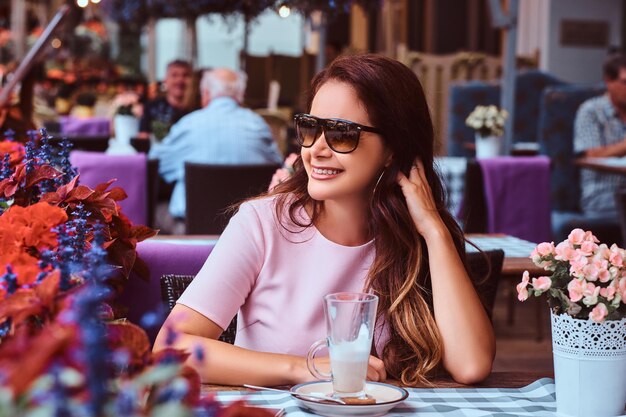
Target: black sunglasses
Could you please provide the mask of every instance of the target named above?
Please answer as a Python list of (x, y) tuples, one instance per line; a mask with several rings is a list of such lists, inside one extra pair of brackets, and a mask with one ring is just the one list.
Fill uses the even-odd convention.
[(330, 149), (337, 153), (349, 153), (355, 150), (358, 145), (361, 131), (383, 134), (379, 129), (340, 119), (326, 119), (320, 118), (307, 114), (297, 114), (294, 118), (296, 133), (296, 139), (300, 146), (307, 148), (311, 147), (323, 132), (327, 143)]

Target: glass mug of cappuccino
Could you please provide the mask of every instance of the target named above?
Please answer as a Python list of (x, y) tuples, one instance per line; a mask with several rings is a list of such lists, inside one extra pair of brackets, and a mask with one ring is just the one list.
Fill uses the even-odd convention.
[[(327, 338), (319, 340), (312, 345), (307, 355), (307, 365), (312, 375), (319, 379), (332, 379), (334, 397), (365, 397), (365, 384), (373, 337), (378, 299), (375, 295), (364, 293), (336, 293), (324, 296), (324, 306), (327, 328)], [(315, 356), (319, 350), (325, 347), (329, 350), (331, 373), (320, 372), (315, 365)]]

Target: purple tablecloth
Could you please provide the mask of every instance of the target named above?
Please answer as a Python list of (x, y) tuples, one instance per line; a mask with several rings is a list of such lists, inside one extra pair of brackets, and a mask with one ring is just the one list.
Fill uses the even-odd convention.
[[(206, 245), (190, 244), (167, 243), (156, 240), (148, 240), (138, 244), (137, 249), (139, 257), (147, 263), (150, 273), (148, 281), (142, 279), (135, 274), (131, 274), (124, 291), (118, 299), (120, 303), (128, 308), (127, 318), (132, 322), (145, 328), (152, 344), (158, 332), (165, 317), (162, 313), (164, 308), (161, 296), (160, 283), (160, 277), (167, 274), (188, 275), (194, 275), (198, 273), (213, 248), (213, 243), (207, 243)], [(156, 313), (156, 321), (148, 325), (142, 319), (146, 313)]]
[(110, 136), (110, 119), (102, 117), (78, 118), (71, 116), (64, 116), (59, 118), (59, 122), (61, 127), (61, 133), (65, 135), (88, 136)]
[(488, 233), (503, 233), (537, 243), (551, 240), (550, 199), (550, 159), (541, 155), (537, 157), (503, 157), (484, 159), (478, 159), (483, 175), (484, 187), (487, 206), (487, 217)]
[(97, 152), (71, 151), (70, 160), (73, 166), (77, 168), (80, 175), (80, 183), (93, 188), (99, 184), (104, 183), (112, 179), (118, 179), (111, 185), (123, 188), (128, 196), (125, 200), (119, 202), (123, 213), (135, 224), (146, 224), (148, 218), (147, 173), (147, 158), (145, 154), (127, 155), (109, 155)]

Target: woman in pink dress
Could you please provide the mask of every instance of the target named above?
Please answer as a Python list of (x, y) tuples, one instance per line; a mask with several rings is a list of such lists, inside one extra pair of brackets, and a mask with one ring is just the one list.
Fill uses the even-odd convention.
[[(295, 116), (297, 138), (303, 150), (294, 165), (294, 174), (265, 195), (242, 204), (231, 220), (205, 265), (175, 306), (157, 338), (155, 351), (167, 346), (205, 354), (191, 355), (188, 361), (207, 383), (239, 385), (243, 384), (270, 385), (295, 384), (314, 379), (307, 369), (305, 354), (313, 342), (326, 336), (321, 297), (337, 291), (366, 291), (380, 296), (374, 347), (369, 361), (368, 380), (379, 381), (394, 377), (409, 385), (424, 383), (437, 370), (443, 368), (459, 383), (475, 383), (489, 376), (495, 352), (493, 328), (466, 271), (463, 233), (445, 207), (443, 186), (433, 168), (434, 150), (433, 128), (424, 93), (415, 74), (399, 62), (376, 54), (340, 57), (312, 80), (308, 113)], [(234, 346), (216, 340), (236, 313), (238, 318), (237, 337)]]

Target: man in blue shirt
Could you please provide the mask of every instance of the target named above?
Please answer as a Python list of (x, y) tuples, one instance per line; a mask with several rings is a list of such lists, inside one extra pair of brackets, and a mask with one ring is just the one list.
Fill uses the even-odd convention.
[(174, 224), (170, 227), (162, 210), (157, 209), (157, 227), (161, 226), (163, 231), (179, 234), (184, 230), (185, 204), (185, 191), (184, 168), (185, 162), (191, 162), (213, 164), (282, 164), (283, 158), (273, 138), (270, 129), (261, 116), (248, 109), (241, 107), (246, 86), (247, 76), (243, 73), (223, 68), (205, 71), (200, 86), (203, 108), (187, 115), (173, 125), (169, 133), (160, 144), (154, 144), (149, 153), (150, 158), (159, 159), (159, 173), (167, 183), (176, 182), (169, 205), (169, 213), (174, 219)]

